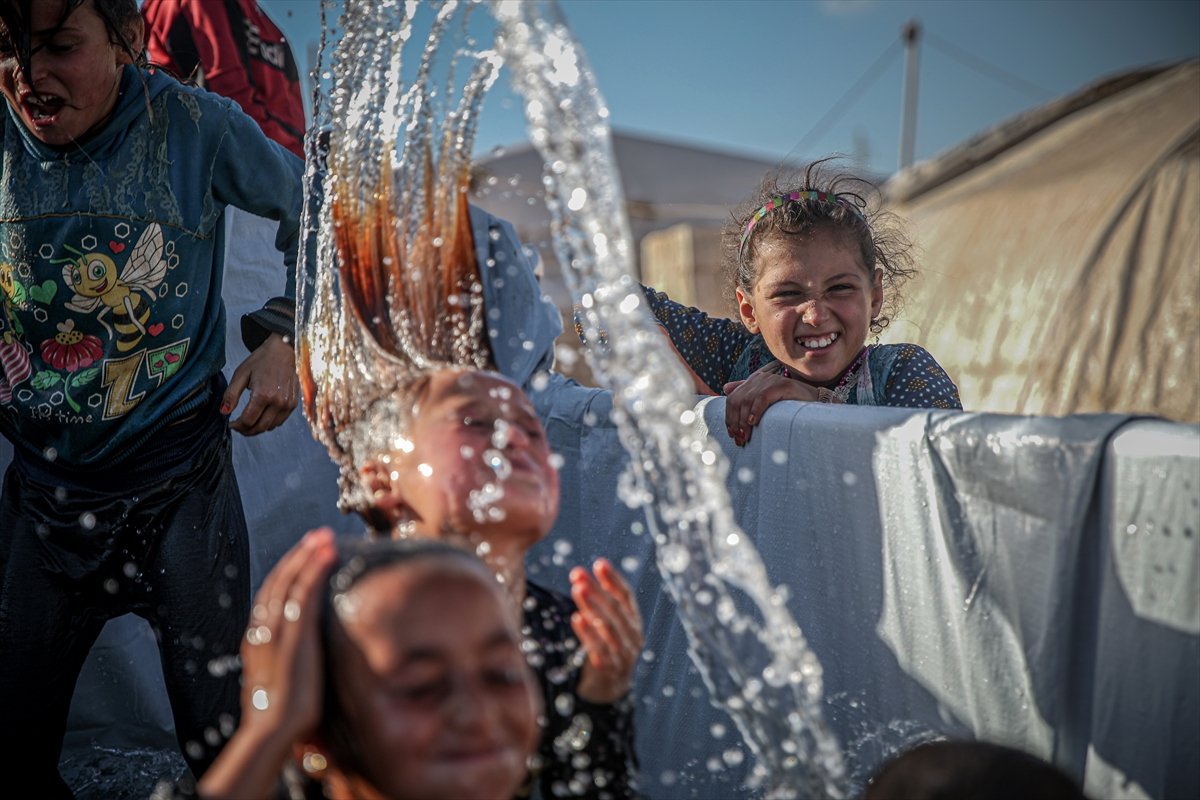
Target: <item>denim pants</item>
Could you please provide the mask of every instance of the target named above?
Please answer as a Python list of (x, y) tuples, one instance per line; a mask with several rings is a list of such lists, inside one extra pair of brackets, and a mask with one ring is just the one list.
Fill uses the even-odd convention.
[(155, 631), (178, 740), (189, 765), (197, 776), (209, 765), (236, 724), (239, 710), (238, 670), (230, 668), (249, 617), (249, 561), (246, 525), (231, 458), (231, 442), (226, 419), (216, 411), (215, 400), (196, 417), (165, 428), (119, 465), (87, 471), (65, 469), (19, 452), (6, 473), (0, 498), (0, 768), (43, 797), (71, 796), (57, 769), (73, 689), (84, 661), (107, 619), (131, 612), (147, 620)]

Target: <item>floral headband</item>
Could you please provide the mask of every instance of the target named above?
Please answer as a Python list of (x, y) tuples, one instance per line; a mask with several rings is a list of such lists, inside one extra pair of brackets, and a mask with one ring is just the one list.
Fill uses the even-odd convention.
[(766, 214), (791, 202), (814, 201), (821, 203), (840, 206), (852, 213), (866, 225), (866, 220), (861, 209), (845, 198), (841, 197), (834, 193), (819, 191), (795, 191), (786, 195), (774, 197), (752, 215), (742, 234), (739, 246), (739, 254), (742, 253), (754, 227)]

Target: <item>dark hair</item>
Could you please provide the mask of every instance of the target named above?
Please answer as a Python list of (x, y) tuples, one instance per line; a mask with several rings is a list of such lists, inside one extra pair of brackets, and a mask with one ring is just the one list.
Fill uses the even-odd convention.
[[(878, 190), (869, 181), (844, 173), (829, 173), (826, 168), (835, 159), (831, 157), (811, 163), (801, 176), (795, 168), (784, 168), (767, 174), (753, 196), (734, 211), (723, 235), (726, 260), (732, 287), (750, 292), (759, 278), (757, 259), (764, 243), (787, 237), (806, 237), (818, 230), (838, 231), (849, 237), (857, 246), (868, 275), (873, 278), (877, 269), (882, 271), (884, 305), (879, 316), (871, 321), (871, 331), (877, 334), (887, 327), (900, 304), (899, 287), (916, 273), (911, 253), (912, 245), (900, 229), (898, 217), (878, 207)], [(743, 235), (756, 214), (773, 200), (794, 192), (818, 192), (834, 198), (789, 200), (778, 204), (756, 221), (743, 244)]]
[(493, 580), (493, 575), (483, 562), (471, 552), (441, 541), (424, 539), (405, 539), (401, 540), (357, 540), (338, 543), (338, 557), (326, 588), (321, 610), (321, 633), (325, 680), (322, 716), (317, 735), (342, 772), (367, 777), (373, 774), (362, 759), (357, 736), (347, 718), (333, 677), (340, 669), (334, 632), (338, 625), (336, 608), (340, 598), (371, 573), (403, 563), (435, 559), (452, 560), (470, 566), (486, 579)]
[(920, 745), (903, 753), (885, 764), (875, 775), (862, 795), (861, 800), (999, 800), (1011, 798), (1036, 797), (1045, 800), (1087, 800), (1079, 786), (1056, 767), (1023, 751), (991, 743), (974, 741), (939, 741)]
[[(32, 11), (33, 3), (45, 0), (0, 0), (0, 37), (15, 53), (21, 69), (26, 76), (31, 76), (32, 71), (31, 62), (34, 51), (31, 43)], [(146, 65), (144, 49), (136, 53), (128, 37), (132, 26), (142, 20), (136, 0), (92, 0), (93, 7), (105, 24), (111, 42), (120, 46), (135, 64), (142, 66)], [(84, 5), (88, 0), (64, 0), (62, 12), (53, 31), (58, 30), (74, 12)]]

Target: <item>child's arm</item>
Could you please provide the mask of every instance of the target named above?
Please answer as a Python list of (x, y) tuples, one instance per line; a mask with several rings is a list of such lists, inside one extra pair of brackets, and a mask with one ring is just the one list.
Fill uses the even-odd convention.
[(275, 245), (283, 255), (285, 274), (281, 276), (282, 294), (267, 301), (263, 308), (242, 317), (242, 337), (251, 354), (235, 371), (222, 401), (222, 413), (230, 414), (247, 388), (252, 394), (244, 412), (230, 426), (247, 436), (268, 431), (285, 421), (295, 407), (299, 393), (292, 342), (294, 335), (296, 270), (303, 193), (303, 162), (277, 143), (268, 139), (252, 119), (232, 106), (228, 108), (226, 131), (213, 166), (212, 185), (215, 200), (279, 222)]
[(670, 340), (673, 348), (688, 369), (697, 385), (697, 392), (703, 394), (718, 394), (742, 352), (755, 337), (739, 321), (711, 316), (700, 310), (673, 301), (665, 294), (643, 285), (643, 290), (651, 312)]
[(883, 405), (895, 407), (953, 409), (962, 410), (962, 404), (957, 387), (949, 376), (928, 351), (916, 345), (906, 344), (900, 346), (901, 350), (887, 378)]
[(809, 402), (839, 402), (830, 390), (815, 387), (803, 381), (780, 374), (781, 363), (777, 361), (771, 361), (753, 373), (746, 379), (725, 384), (723, 391), (726, 396), (726, 422), (728, 435), (740, 447), (750, 442), (753, 428), (758, 424), (769, 407), (782, 400), (795, 400)]
[[(591, 736), (583, 751), (594, 774), (605, 778), (604, 793), (611, 797), (637, 798), (636, 783), (639, 766), (634, 744), (634, 705), (631, 692), (636, 664), (643, 645), (642, 621), (632, 590), (608, 560), (599, 558), (594, 565), (594, 576), (581, 568), (574, 569), (570, 576), (572, 597), (578, 609), (570, 622), (587, 655), (575, 691), (577, 698), (575, 713), (587, 714), (592, 724)], [(594, 791), (586, 791), (586, 797), (598, 796)]]
[(198, 785), (198, 794), (207, 800), (222, 798), (271, 798), (281, 771), (296, 744), (314, 733), (320, 717), (323, 680), (318, 625), (324, 581), (336, 557), (333, 532), (324, 528), (306, 535), (271, 571), (257, 595), (249, 629), (241, 647), (242, 675), (241, 725)]

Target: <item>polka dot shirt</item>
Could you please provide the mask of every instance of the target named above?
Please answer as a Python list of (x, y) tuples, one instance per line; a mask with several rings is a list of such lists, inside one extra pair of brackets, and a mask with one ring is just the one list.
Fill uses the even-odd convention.
[[(657, 321), (666, 331), (679, 352), (692, 369), (714, 391), (720, 393), (725, 383), (744, 377), (771, 358), (760, 336), (748, 332), (740, 321), (711, 316), (700, 310), (671, 301), (668, 295), (643, 286), (649, 306)], [(962, 409), (961, 399), (954, 383), (929, 352), (915, 344), (871, 345), (866, 350), (874, 364), (890, 364), (885, 376), (872, 375), (876, 387), (874, 404), (896, 407)], [(850, 368), (856, 371), (869, 361), (859, 357)], [(851, 391), (845, 402), (853, 405), (861, 402)], [(855, 376), (847, 374), (842, 383), (852, 383)]]

